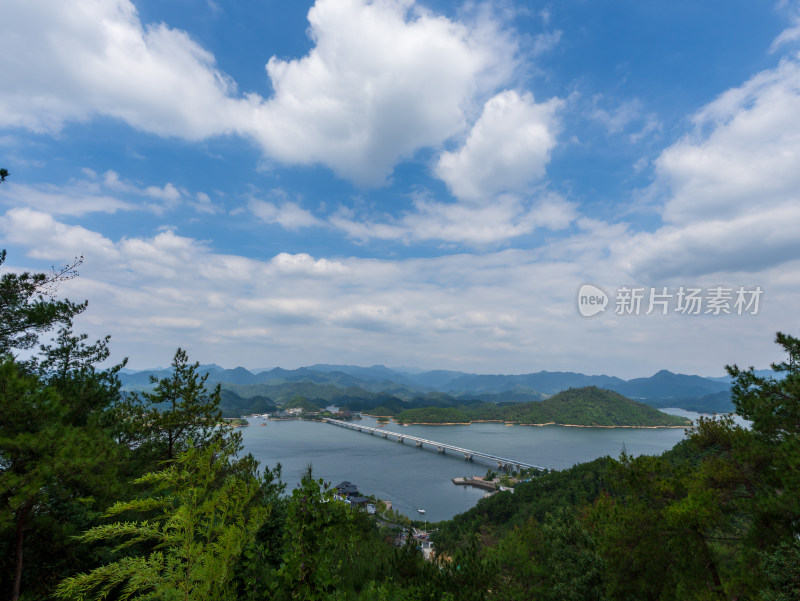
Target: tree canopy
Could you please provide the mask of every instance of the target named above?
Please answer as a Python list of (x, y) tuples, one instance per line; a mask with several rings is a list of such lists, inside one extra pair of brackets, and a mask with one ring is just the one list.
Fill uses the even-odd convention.
[[(68, 300), (55, 300), (54, 295), (59, 283), (77, 276), (76, 268), (82, 263), (82, 258), (77, 258), (74, 262), (58, 270), (54, 270), (50, 273), (32, 273), (28, 272), (16, 273), (6, 272), (0, 278), (0, 353), (6, 353), (16, 349), (33, 349), (39, 340), (39, 335), (50, 330), (58, 324), (70, 325), (73, 317), (86, 309), (87, 303), (74, 303)], [(6, 250), (0, 250), (0, 267), (6, 262)]]

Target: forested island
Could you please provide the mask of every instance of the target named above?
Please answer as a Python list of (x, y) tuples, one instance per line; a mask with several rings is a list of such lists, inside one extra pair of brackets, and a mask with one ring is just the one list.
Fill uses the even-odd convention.
[[(593, 386), (566, 390), (541, 401), (499, 404), (483, 403), (466, 407), (427, 407), (403, 410), (392, 416), (401, 424), (465, 424), (477, 421), (495, 421), (531, 425), (561, 425), (595, 427), (684, 427), (692, 424), (685, 418), (666, 414), (645, 404), (634, 401), (614, 392)], [(379, 415), (385, 415), (380, 408), (374, 412)]]
[[(118, 375), (123, 366), (100, 367), (108, 356), (108, 338), (93, 342), (73, 331), (73, 318), (88, 306), (40, 295), (73, 272), (74, 267), (50, 274), (3, 273), (0, 282), (0, 593), (11, 601), (117, 599), (383, 601), (658, 600), (797, 600), (800, 578), (800, 338), (777, 334), (784, 360), (773, 366), (774, 378), (729, 366), (735, 410), (752, 424), (745, 429), (730, 418), (698, 419), (683, 442), (660, 456), (606, 457), (559, 472), (524, 476), (514, 489), (479, 501), (474, 509), (435, 526), (436, 556), (426, 561), (409, 536), (399, 545), (409, 521), (396, 515), (378, 518), (334, 498), (334, 489), (309, 470), (288, 496), (277, 466), (261, 467), (243, 448), (239, 431), (220, 427), (221, 388), (207, 386), (207, 375), (179, 348), (169, 371), (144, 393), (124, 393)], [(604, 402), (618, 408), (620, 402), (599, 389), (577, 389), (538, 404), (570, 419), (605, 420)], [(555, 413), (534, 417), (524, 403), (514, 405), (521, 422), (552, 419)], [(586, 400), (583, 417), (568, 412), (578, 406), (572, 394)], [(55, 329), (52, 340), (39, 337)]]

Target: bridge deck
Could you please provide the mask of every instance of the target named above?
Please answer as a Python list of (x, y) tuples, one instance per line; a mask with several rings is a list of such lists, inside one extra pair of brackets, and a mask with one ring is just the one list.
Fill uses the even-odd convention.
[(437, 448), (438, 452), (443, 453), (447, 450), (463, 454), (466, 460), (471, 460), (475, 457), (479, 457), (497, 462), (499, 468), (505, 468), (514, 466), (518, 469), (529, 468), (545, 471), (547, 469), (533, 464), (478, 451), (468, 449), (448, 444), (390, 431), (384, 429), (361, 425), (355, 423), (327, 418), (323, 418), (323, 421), (342, 427), (371, 434), (379, 434), (384, 438), (392, 437), (402, 444), (406, 440), (415, 442), (419, 448), (428, 445)]

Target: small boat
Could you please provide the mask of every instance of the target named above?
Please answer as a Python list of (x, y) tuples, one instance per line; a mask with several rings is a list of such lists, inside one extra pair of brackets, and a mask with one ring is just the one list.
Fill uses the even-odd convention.
[(421, 508), (420, 508), (416, 511), (421, 514), (425, 514), (425, 510)]

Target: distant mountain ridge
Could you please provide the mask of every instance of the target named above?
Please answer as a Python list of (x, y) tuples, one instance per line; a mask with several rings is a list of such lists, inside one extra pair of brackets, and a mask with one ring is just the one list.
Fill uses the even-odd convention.
[(690, 425), (689, 419), (665, 414), (650, 406), (627, 398), (621, 394), (594, 386), (567, 389), (541, 401), (503, 405), (483, 404), (471, 407), (455, 408), (437, 408), (433, 407), (403, 410), (394, 417), (397, 421), (404, 424), (415, 423), (437, 424), (442, 423), (469, 423), (473, 421), (503, 421), (507, 423), (540, 424), (555, 424), (579, 426), (626, 427), (681, 427)]
[(463, 391), (476, 392), (498, 393), (514, 389), (531, 389), (541, 393), (551, 395), (570, 388), (578, 388), (588, 386), (596, 386), (613, 390), (613, 386), (625, 383), (621, 379), (609, 376), (589, 376), (584, 374), (572, 372), (551, 372), (541, 371), (536, 373), (517, 375), (474, 375), (468, 374), (457, 378), (451, 381), (445, 386), (443, 391), (454, 393)]
[[(733, 410), (729, 393), (730, 383), (723, 378), (708, 378), (694, 375), (676, 374), (664, 369), (647, 378), (624, 379), (606, 375), (590, 375), (574, 372), (541, 372), (513, 375), (471, 374), (459, 371), (435, 370), (416, 373), (399, 371), (380, 365), (366, 367), (358, 366), (319, 364), (289, 370), (278, 367), (254, 373), (242, 367), (228, 369), (212, 364), (200, 366), (200, 373), (208, 373), (208, 384), (214, 386), (218, 383), (242, 397), (266, 396), (277, 402), (296, 396), (326, 400), (353, 398), (371, 399), (378, 395), (389, 395), (405, 401), (438, 393), (457, 399), (497, 402), (525, 402), (542, 399), (568, 389), (594, 386), (612, 391), (655, 407), (675, 407), (702, 412), (724, 412)], [(168, 369), (133, 372), (127, 370), (119, 376), (126, 389), (146, 389), (150, 387), (150, 377), (163, 378), (171, 374)]]

